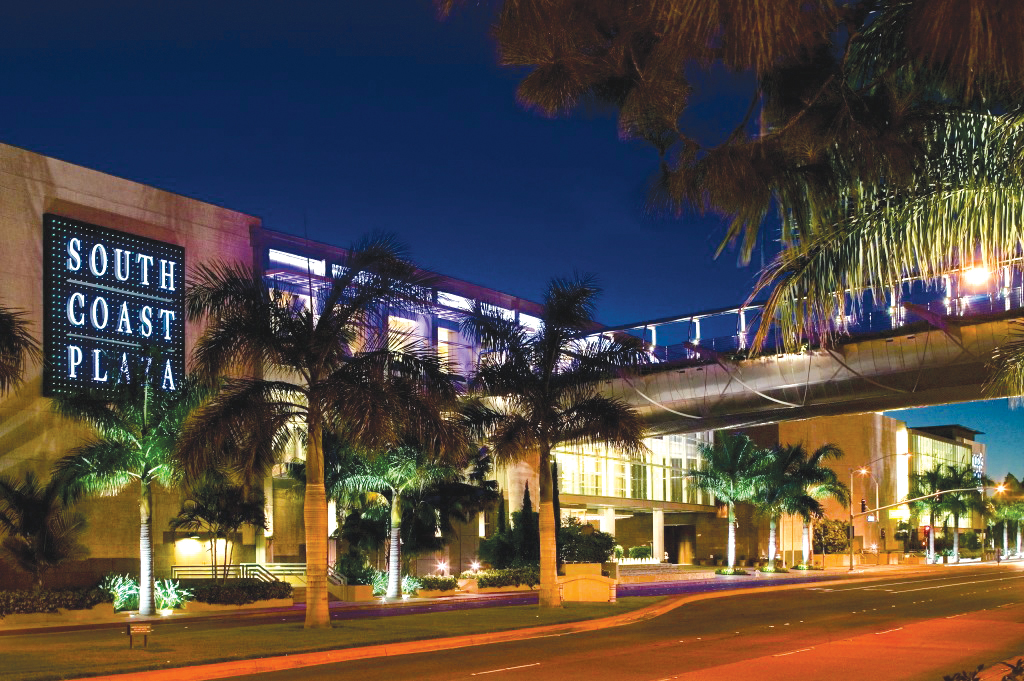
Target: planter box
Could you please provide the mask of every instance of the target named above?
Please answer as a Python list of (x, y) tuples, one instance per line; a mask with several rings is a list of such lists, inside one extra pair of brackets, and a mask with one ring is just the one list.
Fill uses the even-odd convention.
[(120, 618), (127, 620), (129, 612), (115, 613), (113, 604), (103, 603), (86, 610), (65, 610), (61, 609), (54, 613), (12, 614), (0, 619), (0, 629), (15, 629), (40, 625), (55, 625), (104, 621), (114, 621)]
[(482, 588), (478, 588), (477, 593), (494, 593), (513, 592), (530, 591), (534, 589), (526, 585), (518, 585), (516, 586), (492, 587)]
[(373, 589), (372, 585), (345, 585), (339, 589), (341, 600), (347, 602), (367, 602), (375, 600), (373, 594)]
[(423, 598), (434, 598), (452, 596), (458, 593), (458, 590), (454, 589), (444, 590), (432, 590), (421, 589), (418, 592), (416, 597)]
[(566, 563), (563, 565), (565, 577), (571, 577), (587, 575), (592, 575), (601, 576), (602, 564), (598, 563)]
[(269, 608), (290, 607), (294, 605), (293, 598), (288, 598), (284, 599), (269, 599), (241, 605), (227, 604), (212, 604), (193, 601), (186, 603), (183, 612), (191, 613), (214, 612)]

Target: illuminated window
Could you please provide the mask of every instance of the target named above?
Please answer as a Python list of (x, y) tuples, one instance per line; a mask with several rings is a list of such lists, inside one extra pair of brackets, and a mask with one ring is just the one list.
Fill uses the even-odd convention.
[(278, 264), (297, 269), (302, 272), (308, 272), (314, 275), (325, 276), (326, 272), (326, 262), (323, 260), (316, 260), (274, 249), (269, 249), (269, 260), (271, 263)]

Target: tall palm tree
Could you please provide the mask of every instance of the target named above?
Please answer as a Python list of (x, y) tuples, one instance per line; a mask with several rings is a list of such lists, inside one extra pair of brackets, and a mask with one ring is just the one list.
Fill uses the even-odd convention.
[(159, 363), (143, 361), (136, 376), (139, 380), (118, 383), (109, 397), (86, 391), (54, 398), (53, 406), (60, 415), (88, 424), (94, 432), (94, 439), (76, 448), (57, 462), (55, 472), (68, 483), (73, 498), (88, 494), (115, 495), (132, 485), (137, 485), (140, 520), (140, 567), (139, 612), (146, 616), (155, 613), (152, 530), (153, 508), (153, 486), (170, 486), (176, 473), (170, 457), (185, 418), (202, 399), (204, 392), (193, 380), (187, 379), (174, 391), (164, 391), (159, 386), (160, 376), (154, 367)]
[(911, 511), (915, 515), (920, 515), (922, 511), (927, 511), (929, 518), (929, 534), (927, 552), (927, 558), (929, 562), (934, 562), (935, 554), (934, 544), (936, 515), (943, 511), (942, 501), (940, 497), (930, 496), (942, 491), (945, 487), (944, 478), (944, 472), (941, 464), (936, 464), (932, 469), (911, 475), (911, 485), (907, 498), (929, 497), (910, 504)]
[(81, 559), (88, 555), (88, 549), (77, 541), (86, 524), (85, 516), (64, 500), (65, 487), (63, 478), (54, 475), (43, 485), (30, 470), (20, 479), (0, 475), (0, 528), (8, 533), (0, 545), (19, 567), (32, 575), (35, 588), (42, 588), (44, 575), (67, 561)]
[(28, 330), (28, 325), (23, 312), (0, 307), (0, 394), (6, 393), (23, 380), (25, 371), (30, 363), (38, 361), (41, 356), (39, 346)]
[(727, 563), (730, 570), (735, 567), (735, 503), (753, 501), (759, 488), (763, 486), (764, 475), (762, 471), (768, 452), (757, 447), (748, 436), (739, 434), (725, 434), (717, 437), (713, 444), (700, 443), (699, 448), (702, 458), (702, 467), (698, 470), (691, 470), (690, 474), (696, 487), (713, 495), (717, 501), (727, 505), (728, 530)]
[(354, 492), (367, 495), (367, 501), (388, 507), (390, 512), (389, 533), (390, 540), (388, 565), (389, 575), (386, 598), (397, 598), (401, 596), (401, 561), (402, 521), (408, 502), (422, 495), (426, 489), (441, 482), (455, 479), (459, 476), (462, 466), (435, 462), (414, 447), (400, 447), (375, 456), (368, 456), (356, 471), (343, 482), (344, 487)]
[[(823, 509), (820, 500), (825, 496), (832, 496), (834, 492), (840, 491), (839, 502), (844, 499), (839, 487), (846, 488), (835, 477), (830, 468), (822, 465), (826, 460), (843, 455), (836, 447), (829, 445), (809, 456), (802, 445), (780, 445), (766, 452), (760, 470), (762, 477), (752, 502), (769, 520), (769, 557), (774, 560), (776, 541), (776, 529), (778, 517), (782, 514), (799, 515), (805, 519), (805, 528), (810, 519), (823, 517)], [(805, 532), (802, 540), (804, 564), (808, 559), (809, 532)]]
[(609, 444), (627, 457), (644, 453), (644, 428), (638, 416), (625, 402), (599, 395), (596, 382), (614, 371), (639, 365), (647, 360), (641, 343), (629, 337), (588, 337), (595, 329), (595, 301), (600, 291), (592, 277), (576, 277), (572, 279), (554, 279), (545, 290), (540, 328), (533, 332), (479, 306), (463, 322), (463, 332), (475, 338), (484, 349), (472, 382), (489, 399), (469, 411), (486, 432), (491, 451), (498, 464), (529, 459), (540, 477), (540, 607), (557, 607), (561, 605), (557, 589), (557, 558), (551, 470), (551, 451), (561, 445)]
[(850, 501), (850, 491), (828, 464), (841, 458), (844, 454), (838, 446), (828, 442), (808, 454), (802, 445), (788, 445), (794, 452), (795, 465), (792, 474), (794, 487), (799, 491), (791, 500), (791, 509), (802, 518), (802, 564), (807, 565), (810, 559), (811, 537), (810, 527), (812, 520), (824, 517), (824, 510), (821, 500), (830, 498), (845, 506)]
[(186, 307), (190, 320), (207, 319), (207, 327), (195, 345), (194, 368), (209, 381), (233, 373), (236, 378), (224, 379), (220, 391), (190, 422), (187, 443), (178, 454), (186, 470), (197, 474), (216, 461), (217, 453), (240, 432), (269, 428), (282, 437), (297, 433), (305, 444), (306, 477), (304, 511), (307, 564), (306, 628), (330, 628), (327, 583), (327, 502), (324, 483), (323, 432), (328, 427), (344, 441), (370, 451), (387, 451), (412, 435), (430, 451), (444, 457), (462, 455), (467, 445), (460, 423), (450, 417), (457, 394), (455, 379), (434, 353), (406, 338), (388, 334), (387, 315), (405, 311), (421, 311), (428, 305), (431, 280), (407, 260), (402, 249), (391, 237), (373, 236), (351, 250), (326, 282), (309, 280), (308, 300), (281, 291), (245, 266), (224, 264), (199, 266), (186, 290)]
[(990, 485), (992, 481), (984, 476), (977, 476), (970, 465), (950, 465), (946, 464), (943, 481), (943, 489), (948, 491), (943, 494), (942, 503), (942, 508), (953, 516), (953, 545), (952, 554), (953, 562), (959, 562), (959, 522), (961, 517), (971, 512), (987, 515), (992, 509), (983, 492), (984, 486)]

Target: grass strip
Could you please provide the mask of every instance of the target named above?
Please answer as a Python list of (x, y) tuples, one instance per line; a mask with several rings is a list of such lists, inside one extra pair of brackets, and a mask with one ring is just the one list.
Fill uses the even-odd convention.
[(147, 647), (130, 649), (123, 630), (109, 629), (3, 637), (0, 641), (0, 664), (4, 681), (41, 681), (144, 671), (236, 660), (493, 632), (601, 618), (631, 611), (664, 599), (660, 597), (627, 597), (615, 603), (567, 603), (563, 609), (541, 610), (535, 605), (513, 606), (336, 621), (331, 630), (304, 630), (301, 622), (248, 624), (245, 620), (206, 622), (200, 619), (155, 625)]

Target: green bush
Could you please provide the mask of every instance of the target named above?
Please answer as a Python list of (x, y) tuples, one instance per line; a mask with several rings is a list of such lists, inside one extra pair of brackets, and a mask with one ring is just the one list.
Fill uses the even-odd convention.
[(531, 588), (539, 583), (539, 567), (534, 566), (525, 568), (513, 568), (481, 571), (477, 573), (477, 588), (491, 588), (526, 585)]
[(715, 574), (722, 575), (748, 575), (749, 573), (742, 569), (738, 567), (729, 568), (727, 567), (716, 569)]
[(86, 589), (49, 589), (26, 591), (0, 591), (0, 618), (10, 614), (56, 613), (58, 609), (71, 610), (82, 610), (89, 609), (100, 603), (112, 602), (109, 594), (98, 588)]
[(614, 538), (611, 534), (595, 530), (591, 525), (584, 525), (577, 517), (570, 517), (563, 520), (563, 526), (557, 530), (558, 538), (559, 556), (562, 561), (568, 563), (602, 563), (607, 561), (613, 553), (615, 546)]
[[(373, 570), (373, 575), (370, 583), (373, 587), (373, 594), (377, 597), (384, 597), (387, 593), (389, 574), (385, 571), (381, 571)], [(401, 590), (403, 594), (414, 596), (421, 587), (421, 582), (419, 578), (409, 575), (403, 575), (401, 585)]]
[(792, 570), (806, 571), (819, 570), (824, 569), (813, 565), (805, 564), (798, 564), (791, 567)]
[(453, 576), (449, 577), (437, 576), (424, 576), (419, 577), (420, 587), (425, 590), (436, 591), (451, 591), (458, 588), (458, 580)]
[(649, 559), (653, 557), (652, 547), (646, 545), (644, 546), (639, 546), (631, 547), (628, 551), (629, 558), (636, 559)]
[(225, 583), (204, 581), (191, 583), (193, 594), (192, 599), (198, 602), (211, 604), (234, 605), (242, 605), (264, 600), (290, 598), (292, 594), (292, 587), (289, 583), (281, 581), (265, 582), (254, 579), (233, 579)]
[(335, 564), (333, 569), (337, 575), (344, 577), (347, 585), (372, 585), (375, 571), (372, 566), (366, 564), (363, 556), (353, 553), (349, 553), (340, 557)]
[[(138, 610), (139, 606), (139, 586), (138, 581), (134, 576), (128, 575), (107, 574), (101, 582), (98, 588), (108, 594), (110, 600), (114, 605), (115, 611)], [(154, 586), (155, 590), (154, 597), (156, 608), (160, 610), (181, 608), (186, 602), (193, 599), (192, 591), (182, 588), (179, 582), (168, 579), (155, 580)]]

